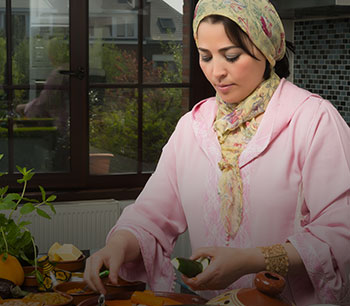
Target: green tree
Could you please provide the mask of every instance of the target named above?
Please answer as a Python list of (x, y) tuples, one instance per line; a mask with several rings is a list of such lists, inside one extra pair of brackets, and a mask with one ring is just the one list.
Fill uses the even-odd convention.
[[(108, 151), (118, 155), (133, 159), (137, 158), (137, 129), (138, 122), (137, 91), (130, 89), (106, 89), (102, 103), (96, 103), (96, 92), (91, 91), (90, 100), (90, 143), (93, 147)], [(160, 88), (156, 89), (145, 89), (143, 99), (143, 161), (154, 165), (159, 158), (162, 148), (173, 130), (181, 114), (181, 89), (173, 88)], [(106, 82), (111, 83), (134, 83), (137, 79), (137, 57), (134, 51), (120, 49), (117, 45), (103, 45), (102, 57), (104, 69), (106, 73)], [(175, 43), (162, 44), (163, 53), (168, 54), (173, 54), (176, 70), (170, 70), (167, 66), (161, 67), (155, 67), (153, 62), (143, 59), (143, 65), (144, 79), (151, 83), (170, 82), (180, 82), (182, 74), (182, 46)]]

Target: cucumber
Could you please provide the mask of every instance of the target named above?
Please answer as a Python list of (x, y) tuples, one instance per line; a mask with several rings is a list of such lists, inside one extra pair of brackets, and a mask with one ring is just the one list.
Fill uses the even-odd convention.
[(171, 260), (172, 265), (180, 272), (186, 276), (190, 278), (194, 277), (200, 273), (204, 271), (204, 269), (208, 266), (210, 262), (209, 258), (204, 258), (197, 260), (193, 260), (186, 258), (180, 257), (176, 257)]

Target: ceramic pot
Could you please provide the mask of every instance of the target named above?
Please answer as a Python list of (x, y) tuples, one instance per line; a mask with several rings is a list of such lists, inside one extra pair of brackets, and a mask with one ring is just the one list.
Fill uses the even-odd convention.
[(111, 159), (115, 156), (113, 154), (109, 153), (90, 153), (89, 156), (89, 168), (90, 174), (95, 175), (102, 175), (107, 174), (109, 173), (110, 163)]
[(262, 271), (257, 274), (254, 281), (256, 288), (248, 288), (232, 290), (224, 293), (210, 300), (207, 304), (213, 305), (248, 306), (292, 306), (293, 304), (281, 297), (280, 294), (283, 290), (285, 286), (285, 279), (281, 276), (279, 274), (266, 271)]

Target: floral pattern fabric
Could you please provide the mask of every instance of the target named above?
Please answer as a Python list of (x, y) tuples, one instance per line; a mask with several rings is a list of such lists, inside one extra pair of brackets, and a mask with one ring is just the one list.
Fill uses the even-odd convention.
[(264, 112), (273, 94), (279, 85), (280, 79), (274, 72), (272, 76), (267, 80), (261, 83), (255, 91), (243, 101), (237, 105), (226, 103), (217, 95), (217, 100), (219, 104), (216, 120), (214, 126), (221, 148), (222, 158), (219, 164), (220, 169), (222, 172), (219, 183), (219, 193), (221, 200), (221, 217), (227, 233), (233, 236), (237, 233), (242, 219), (243, 188), (238, 161), (240, 155), (256, 132), (258, 125), (254, 118)]
[(285, 34), (283, 26), (279, 16), (274, 7), (268, 0), (200, 0), (197, 5), (194, 14), (193, 27), (194, 37), (197, 42), (197, 32), (200, 22), (206, 17), (210, 15), (219, 15), (227, 17), (236, 23), (248, 36), (254, 44), (264, 55), (273, 67), (275, 66), (275, 62), (283, 58), (285, 51)]

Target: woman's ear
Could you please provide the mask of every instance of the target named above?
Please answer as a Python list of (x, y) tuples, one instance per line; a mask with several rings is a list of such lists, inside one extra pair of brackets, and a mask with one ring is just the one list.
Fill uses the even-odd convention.
[(271, 74), (271, 66), (268, 60), (266, 58), (266, 65), (265, 70), (263, 76), (264, 80), (266, 80), (270, 78)]

